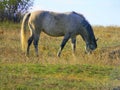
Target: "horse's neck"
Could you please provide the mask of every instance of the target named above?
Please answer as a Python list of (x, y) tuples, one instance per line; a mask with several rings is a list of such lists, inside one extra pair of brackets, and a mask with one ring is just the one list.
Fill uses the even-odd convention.
[(84, 36), (85, 42), (90, 42), (93, 38), (94, 40), (94, 34), (91, 26), (88, 21), (84, 20), (82, 23), (82, 24), (84, 28), (84, 30), (83, 31), (85, 35)]
[(81, 33), (80, 31), (81, 34), (79, 35), (81, 35), (83, 39), (86, 43), (90, 41), (90, 37), (89, 33), (86, 29), (85, 27), (84, 29), (82, 29)]

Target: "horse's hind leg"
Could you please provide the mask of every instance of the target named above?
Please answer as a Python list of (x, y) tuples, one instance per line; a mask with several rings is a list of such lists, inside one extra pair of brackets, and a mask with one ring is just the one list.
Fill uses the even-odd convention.
[(74, 38), (71, 38), (72, 49), (73, 53), (75, 53), (76, 45), (76, 37), (72, 37)]
[(36, 34), (35, 36), (34, 34), (34, 39), (33, 43), (35, 48), (36, 56), (38, 56), (38, 46), (39, 36), (41, 35)]
[(61, 53), (63, 49), (70, 37), (70, 34), (66, 34), (64, 37), (63, 42), (62, 40), (61, 46), (58, 52), (57, 56), (60, 57)]
[(27, 52), (27, 55), (29, 55), (29, 49), (31, 44), (33, 40), (33, 34), (28, 40)]

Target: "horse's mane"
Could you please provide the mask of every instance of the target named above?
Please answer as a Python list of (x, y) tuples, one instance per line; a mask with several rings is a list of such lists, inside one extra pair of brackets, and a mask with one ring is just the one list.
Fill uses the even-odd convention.
[(71, 12), (85, 19), (84, 15), (81, 14), (74, 11)]

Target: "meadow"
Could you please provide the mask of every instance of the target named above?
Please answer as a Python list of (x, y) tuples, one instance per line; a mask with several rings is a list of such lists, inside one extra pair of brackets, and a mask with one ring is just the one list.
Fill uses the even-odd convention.
[[(26, 57), (24, 52), (21, 50), (20, 37), (20, 24), (15, 24), (5, 22), (7, 23), (0, 23), (0, 90), (120, 90), (120, 27), (116, 26), (110, 26), (106, 27), (102, 26), (93, 26), (95, 36), (99, 38), (98, 42), (98, 47), (93, 53), (89, 55), (85, 54), (84, 50), (85, 44), (81, 37), (79, 35), (77, 38), (77, 44), (76, 51), (75, 55), (72, 54), (71, 45), (70, 41), (69, 40), (63, 51), (60, 58), (57, 57), (57, 52), (58, 50), (63, 37), (51, 37), (43, 33), (41, 35), (39, 43), (39, 55), (37, 58), (35, 55), (33, 44), (30, 49), (30, 53), (29, 57)], [(29, 29), (28, 31), (28, 37), (29, 35)]]

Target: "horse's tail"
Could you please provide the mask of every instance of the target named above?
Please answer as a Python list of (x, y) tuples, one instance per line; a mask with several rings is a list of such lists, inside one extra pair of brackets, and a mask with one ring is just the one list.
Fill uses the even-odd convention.
[(32, 13), (29, 13), (25, 15), (22, 22), (21, 29), (21, 40), (22, 50), (25, 51), (26, 46), (27, 42), (26, 37), (26, 26), (29, 18), (31, 14)]

